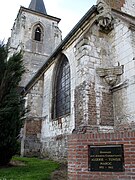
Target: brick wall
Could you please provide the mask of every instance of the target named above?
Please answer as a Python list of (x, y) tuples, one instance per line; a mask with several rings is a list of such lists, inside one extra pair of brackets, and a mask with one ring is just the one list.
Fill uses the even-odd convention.
[(108, 4), (113, 8), (119, 10), (121, 10), (121, 6), (122, 8), (125, 3), (125, 0), (106, 0), (104, 1)]
[(102, 91), (98, 93), (95, 89), (95, 83), (91, 83), (83, 82), (80, 86), (76, 87), (75, 92), (75, 128), (77, 131), (78, 127), (79, 127), (95, 125), (95, 126), (98, 125), (98, 123), (97, 116), (99, 119), (99, 123), (100, 125), (105, 126), (113, 126), (114, 124), (113, 105), (113, 100), (112, 93), (107, 91), (103, 92)]
[(37, 118), (31, 118), (33, 119), (29, 119), (26, 121), (25, 128), (26, 126), (25, 132), (26, 130), (24, 141), (24, 150), (23, 155), (26, 156), (30, 157), (37, 156), (37, 157), (41, 155), (40, 153), (41, 151), (41, 140), (40, 142), (41, 130), (42, 120)]
[(28, 120), (26, 124), (26, 135), (38, 135), (36, 134), (41, 133), (41, 129), (42, 121), (40, 119), (38, 120), (39, 119), (35, 120), (31, 119), (33, 120)]
[(95, 87), (94, 83), (88, 84), (87, 82), (83, 82), (80, 86), (76, 87), (75, 92), (75, 124), (76, 128), (80, 126), (85, 124), (90, 125), (95, 125), (97, 124), (96, 115), (96, 96)]
[[(94, 133), (88, 134), (74, 134), (69, 136), (68, 143), (68, 175), (70, 180), (131, 180), (135, 179), (135, 132), (119, 132), (117, 133), (110, 133), (92, 134)], [(117, 144), (122, 144), (124, 148), (124, 160), (125, 168), (124, 172), (94, 172), (88, 171), (88, 145), (119, 145)]]
[(89, 97), (88, 106), (88, 124), (91, 125), (97, 125), (97, 114), (96, 99), (95, 84), (96, 83), (92, 83), (89, 87), (89, 92), (88, 93)]
[(101, 117), (101, 124), (99, 125), (108, 126), (106, 125), (110, 126), (113, 126), (114, 124), (113, 109), (112, 93), (108, 92), (102, 92), (102, 100), (100, 109), (101, 113), (100, 111), (101, 115), (100, 113)]

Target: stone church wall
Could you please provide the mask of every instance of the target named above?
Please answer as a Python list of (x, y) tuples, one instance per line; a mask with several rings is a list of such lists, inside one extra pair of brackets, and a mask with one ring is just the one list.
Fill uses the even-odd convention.
[(100, 77), (97, 71), (98, 68), (103, 68), (107, 69), (112, 67), (113, 63), (111, 59), (111, 55), (110, 36), (106, 36), (106, 34), (99, 32), (95, 24), (90, 30), (87, 30), (87, 33), (81, 37), (78, 41), (75, 46), (76, 50), (75, 54), (77, 63), (77, 77), (76, 82), (80, 82), (80, 84), (76, 86), (75, 93), (75, 118), (76, 128), (80, 127), (79, 133), (81, 131), (81, 127), (83, 128), (82, 133), (84, 130), (90, 132), (96, 129), (107, 130), (111, 130), (114, 124), (113, 113), (113, 102), (112, 98), (113, 94), (109, 89), (110, 87), (104, 79)]
[(67, 155), (67, 135), (72, 133), (72, 131), (74, 128), (74, 85), (75, 87), (74, 80), (75, 78), (73, 73), (75, 69), (72, 69), (75, 67), (73, 59), (68, 57), (69, 54), (67, 52), (67, 57), (71, 66), (70, 65), (71, 75), (71, 113), (57, 119), (53, 119), (52, 116), (52, 97), (54, 89), (54, 81), (55, 77), (54, 76), (54, 72), (56, 71), (55, 67), (58, 60), (59, 62), (59, 58), (54, 60), (54, 62), (44, 74), (44, 87), (43, 106), (43, 115), (42, 132), (41, 136), (42, 148), (42, 153), (41, 151), (42, 156), (48, 156), (54, 159), (66, 159)]
[[(47, 156), (48, 155), (54, 158), (62, 158), (67, 156), (67, 135), (72, 133), (82, 133), (86, 132), (97, 131), (99, 126), (103, 128), (108, 130), (112, 130), (113, 122), (113, 114), (112, 95), (109, 90), (108, 85), (104, 86), (104, 81), (101, 86), (101, 80), (96, 72), (96, 67), (101, 67), (101, 58), (104, 51), (109, 55), (110, 50), (108, 49), (108, 45), (102, 36), (100, 38), (94, 34), (91, 34), (91, 30), (87, 35), (83, 35), (69, 47), (63, 52), (67, 57), (69, 61), (70, 65), (71, 75), (71, 114), (68, 116), (60, 118), (56, 120), (52, 120), (51, 114), (53, 83), (53, 74), (55, 70), (55, 63), (60, 59), (55, 59), (54, 63), (50, 66), (44, 74), (44, 84), (43, 107), (43, 118), (41, 138), (42, 146), (42, 156)], [(103, 42), (106, 46), (100, 46)], [(95, 27), (92, 27), (93, 31), (95, 32)], [(105, 60), (104, 64), (107, 62)]]
[[(69, 61), (71, 73), (71, 114), (58, 119), (52, 119), (52, 102), (53, 84), (54, 74), (56, 63), (60, 58), (55, 59), (54, 63), (50, 65), (50, 66), (44, 74), (44, 86), (43, 95), (42, 118), (41, 139), (40, 139), (42, 146), (41, 154), (44, 156), (48, 155), (53, 158), (59, 158), (61, 159), (67, 157), (67, 135), (74, 133), (82, 133), (94, 131), (98, 131), (101, 125), (101, 129), (110, 130), (112, 131), (113, 121), (112, 93), (110, 93), (108, 85), (102, 80), (96, 72), (96, 68), (101, 67), (101, 65), (109, 64), (108, 60), (110, 51), (109, 46), (105, 39), (103, 34), (99, 34), (94, 25), (91, 30), (87, 32), (89, 33), (83, 35), (64, 51), (63, 52), (67, 57)], [(34, 113), (35, 105), (33, 100), (33, 105), (31, 105), (32, 111)], [(33, 88), (35, 89), (35, 85)], [(104, 44), (104, 46), (101, 45)]]
[(42, 118), (42, 109), (43, 91), (43, 78), (41, 78), (30, 91), (28, 95), (27, 96), (27, 109), (28, 109), (26, 121), (23, 131), (24, 133), (22, 141), (22, 155), (31, 156), (40, 156), (41, 152), (41, 144), (40, 140), (41, 136)]
[[(44, 69), (43, 79), (37, 80), (37, 82), (31, 89), (28, 95), (28, 104), (31, 108), (28, 121), (25, 128), (27, 130), (26, 135), (28, 153), (35, 149), (40, 155), (44, 157), (48, 156), (54, 159), (66, 159), (67, 155), (67, 138), (69, 134), (100, 133), (113, 133), (121, 130), (134, 129), (134, 117), (135, 113), (134, 108), (135, 104), (134, 95), (135, 91), (134, 82), (134, 53), (135, 45), (134, 47), (135, 38), (134, 27), (131, 23), (127, 23), (129, 19), (124, 20), (124, 15), (117, 14), (113, 11), (114, 18), (113, 25), (109, 24), (109, 29), (102, 28), (102, 18), (99, 25), (95, 19), (90, 17), (89, 21), (86, 22), (84, 31), (80, 28), (68, 43), (66, 43), (61, 52), (57, 55), (53, 59), (46, 69)], [(53, 93), (55, 86), (54, 86), (56, 66), (60, 59), (61, 54), (65, 55), (69, 61), (71, 74), (71, 113), (57, 119), (52, 119), (52, 103)], [(34, 126), (37, 127), (34, 134), (33, 130)], [(110, 17), (110, 13), (106, 18)], [(30, 138), (33, 139), (30, 143)], [(88, 144), (84, 144), (85, 147)]]
[(114, 55), (113, 60), (114, 58), (114, 64), (118, 63), (124, 67), (123, 71), (124, 71), (119, 80), (117, 83), (116, 88), (115, 85), (112, 89), (113, 96), (114, 116), (114, 121), (116, 130), (121, 129), (130, 129), (134, 128), (135, 110), (134, 112), (135, 101), (134, 96), (135, 90), (134, 92), (135, 87), (134, 80), (134, 69), (135, 65), (134, 60), (134, 30), (131, 30), (130, 25), (119, 21), (119, 22), (116, 26), (115, 31), (113, 31), (112, 46)]
[(46, 63), (46, 61), (48, 57), (48, 56), (43, 55), (41, 54), (33, 53), (26, 51), (25, 51), (23, 55), (24, 60), (25, 58), (24, 63), (25, 67), (26, 65), (25, 69), (25, 73), (23, 77), (22, 76), (21, 86), (23, 86), (27, 84), (32, 77), (36, 74), (37, 70), (38, 69), (42, 66), (45, 61)]

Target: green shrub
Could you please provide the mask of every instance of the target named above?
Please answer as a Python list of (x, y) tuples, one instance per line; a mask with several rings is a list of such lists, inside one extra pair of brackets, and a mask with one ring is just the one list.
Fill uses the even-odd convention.
[(19, 146), (18, 139), (23, 122), (24, 109), (23, 107), (24, 101), (20, 94), (19, 89), (19, 83), (21, 80), (22, 75), (24, 72), (24, 70), (22, 58), (22, 54), (21, 52), (14, 54), (8, 59), (8, 51), (6, 46), (2, 44), (0, 44), (0, 166), (2, 166), (8, 164), (11, 159), (13, 155), (15, 155), (18, 150)]

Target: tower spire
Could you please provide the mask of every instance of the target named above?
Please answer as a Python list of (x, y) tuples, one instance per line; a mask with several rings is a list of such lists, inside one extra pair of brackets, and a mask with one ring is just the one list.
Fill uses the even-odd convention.
[(47, 14), (45, 6), (43, 0), (31, 0), (31, 2), (28, 8), (32, 10), (36, 11), (40, 13)]

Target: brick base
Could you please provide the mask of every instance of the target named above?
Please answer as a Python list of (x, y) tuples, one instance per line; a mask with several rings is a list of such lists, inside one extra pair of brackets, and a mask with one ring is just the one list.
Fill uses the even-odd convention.
[[(120, 132), (118, 133), (103, 133), (97, 134), (99, 133), (92, 134), (94, 133), (88, 134), (73, 134), (69, 136), (68, 143), (68, 176), (70, 180), (131, 180), (135, 179), (135, 132)], [(125, 168), (124, 172), (94, 172), (88, 171), (88, 145), (117, 145), (119, 144), (123, 144), (124, 150), (124, 162)]]
[(35, 156), (33, 157), (39, 157), (41, 154), (41, 143), (40, 139), (41, 131), (42, 120), (37, 118), (33, 119), (35, 118), (30, 118), (24, 123), (26, 123), (25, 126), (26, 127), (25, 131), (24, 148), (23, 156), (31, 157)]

